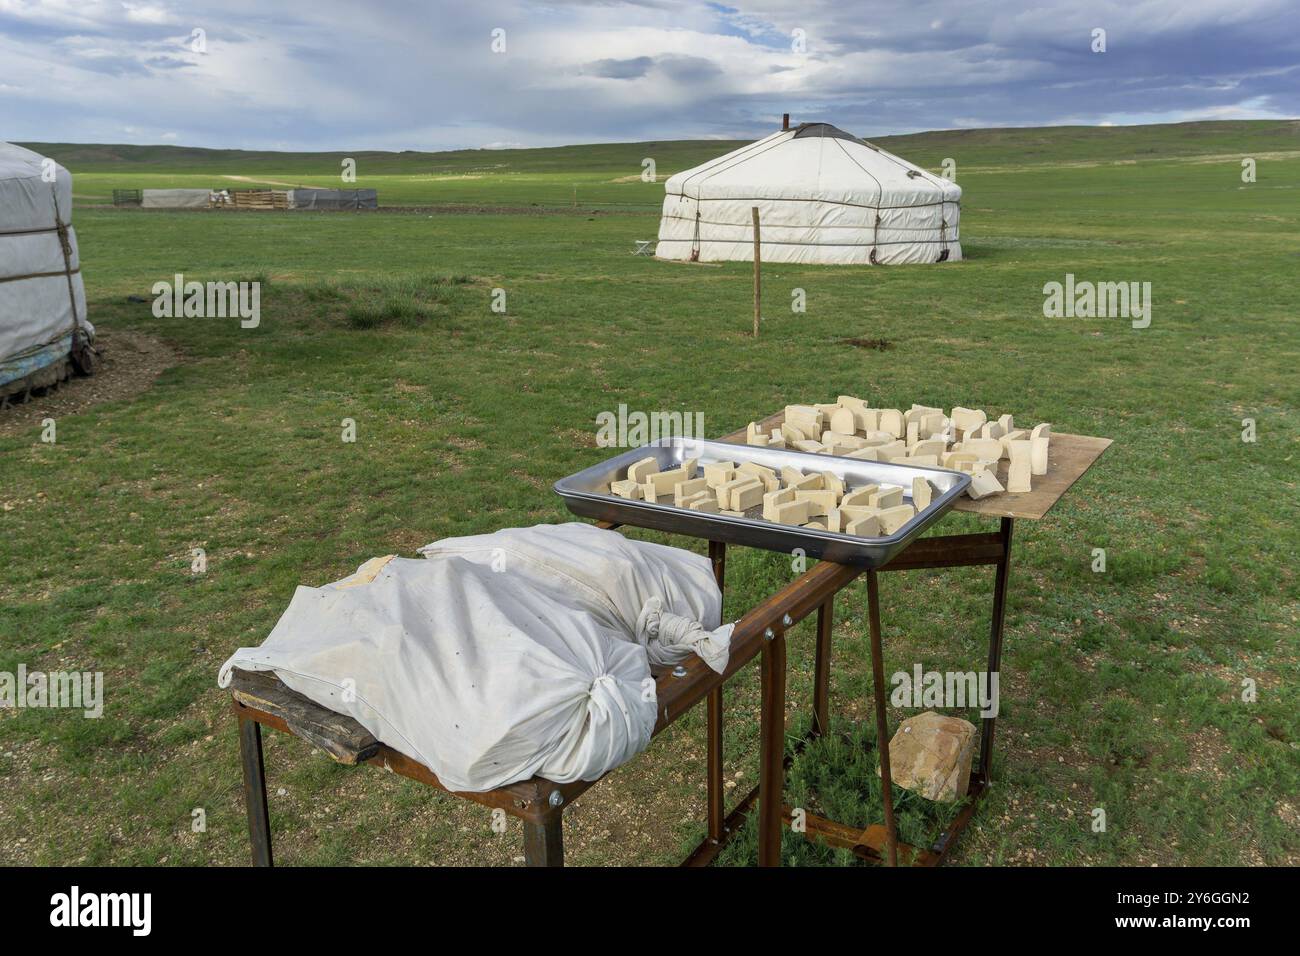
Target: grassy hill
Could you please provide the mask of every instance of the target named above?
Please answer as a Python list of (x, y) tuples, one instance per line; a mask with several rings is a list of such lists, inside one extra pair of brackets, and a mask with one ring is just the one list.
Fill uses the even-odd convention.
[(400, 151), (291, 152), (226, 150), (160, 145), (115, 145), (36, 143), (19, 144), (55, 159), (74, 172), (99, 173), (121, 172), (212, 173), (335, 175), (343, 158), (355, 158), (359, 169), (378, 175), (408, 175), (433, 172), (454, 173), (486, 171), (520, 173), (607, 171), (627, 167), (638, 169), (642, 158), (654, 155), (660, 163), (684, 169), (742, 145), (739, 141), (709, 140), (598, 144), (529, 149), (475, 149), (439, 152)]
[[(74, 172), (144, 171), (333, 174), (344, 157), (356, 158), (359, 166), (378, 174), (486, 171), (549, 173), (594, 171), (638, 167), (643, 157), (653, 156), (662, 168), (683, 169), (743, 145), (744, 141), (712, 140), (678, 140), (493, 150), (477, 149), (437, 152), (403, 151), (287, 152), (208, 149), (184, 146), (35, 143), (19, 144), (54, 158)], [(1121, 127), (1078, 126), (945, 130), (876, 138), (861, 130), (852, 131), (889, 150), (918, 161), (937, 164), (945, 157), (959, 154), (971, 163), (1108, 161), (1300, 149), (1300, 121), (1221, 121)]]
[[(357, 186), (380, 189), (380, 205), (475, 204), (563, 205), (577, 201), (584, 205), (649, 206), (660, 203), (662, 190), (639, 180), (644, 158), (654, 158), (659, 180), (740, 146), (740, 141), (691, 140), (601, 144), (510, 150), (306, 152), (219, 150), (167, 145), (21, 144), (59, 161), (77, 175), (77, 198), (89, 204), (109, 201), (113, 188), (229, 187), (270, 185), (338, 186), (341, 160), (356, 159)], [(939, 131), (873, 138), (872, 142), (926, 167), (937, 169), (946, 157), (956, 159), (959, 169), (1143, 162), (1300, 153), (1300, 120), (1206, 122), (1126, 127), (1088, 127), (1078, 126)]]

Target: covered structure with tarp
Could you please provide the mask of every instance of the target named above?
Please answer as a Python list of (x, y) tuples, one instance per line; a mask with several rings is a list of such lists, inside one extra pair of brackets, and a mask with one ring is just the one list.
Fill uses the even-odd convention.
[(377, 189), (332, 189), (298, 188), (289, 192), (289, 204), (291, 209), (328, 210), (357, 210), (378, 208)]
[(207, 208), (211, 202), (211, 190), (205, 189), (178, 188), (176, 189), (143, 189), (141, 197), (141, 205), (145, 208)]
[(754, 258), (753, 209), (758, 208), (761, 259), (768, 262), (847, 264), (929, 263), (959, 260), (960, 186), (827, 123), (809, 123), (783, 130), (668, 179), (656, 252), (657, 258), (688, 261), (748, 261)]
[(94, 368), (94, 328), (86, 317), (85, 295), (76, 237), (72, 224), (72, 176), (63, 166), (26, 148), (0, 142), (0, 403), (33, 388), (52, 385), (67, 377), (73, 365), (86, 373)]

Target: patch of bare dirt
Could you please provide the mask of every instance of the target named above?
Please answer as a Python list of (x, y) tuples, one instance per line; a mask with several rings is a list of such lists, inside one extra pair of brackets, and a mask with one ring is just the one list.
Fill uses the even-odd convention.
[(181, 362), (181, 355), (163, 341), (147, 334), (126, 330), (99, 329), (95, 343), (101, 354), (101, 366), (95, 375), (88, 377), (74, 375), (58, 387), (42, 395), (33, 394), (28, 401), (0, 410), (0, 435), (9, 435), (30, 429), (43, 418), (57, 418), (78, 413), (97, 404), (131, 398), (146, 391), (164, 370)]
[(608, 180), (608, 182), (617, 184), (643, 182), (657, 182), (664, 181), (668, 178), (668, 174), (656, 174), (652, 180), (648, 179), (643, 179), (643, 174), (632, 174)]
[(434, 204), (432, 205), (385, 205), (375, 212), (413, 214), (466, 215), (592, 216), (610, 215), (613, 211), (582, 206), (496, 205), (474, 204)]
[(298, 184), (268, 179), (260, 179), (242, 175), (224, 175), (223, 178), (242, 182), (288, 187), (291, 188), (316, 188), (314, 187), (306, 187), (302, 184)]
[(599, 447), (596, 434), (592, 431), (573, 428), (569, 428), (553, 432), (562, 444), (580, 448), (592, 448)]
[(841, 339), (840, 344), (850, 345), (858, 348), (869, 349), (880, 351), (885, 351), (892, 347), (892, 343), (887, 340), (882, 338), (851, 337)]

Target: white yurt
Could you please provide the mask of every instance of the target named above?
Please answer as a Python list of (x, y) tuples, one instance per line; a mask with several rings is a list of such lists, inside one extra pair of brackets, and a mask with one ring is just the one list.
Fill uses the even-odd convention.
[(960, 260), (959, 223), (961, 189), (957, 185), (827, 123), (807, 123), (781, 131), (668, 179), (656, 253), (657, 258), (690, 261), (753, 260), (752, 208), (759, 209), (761, 258), (770, 262), (845, 264), (927, 263)]
[(66, 377), (72, 363), (84, 372), (92, 371), (94, 328), (86, 319), (85, 295), (75, 234), (72, 228), (72, 176), (65, 168), (25, 148), (0, 142), (0, 400), (31, 388), (50, 385)]

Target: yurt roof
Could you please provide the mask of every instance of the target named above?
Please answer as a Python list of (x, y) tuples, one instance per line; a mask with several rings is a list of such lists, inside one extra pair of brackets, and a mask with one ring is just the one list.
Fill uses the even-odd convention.
[(28, 149), (6, 142), (0, 142), (0, 180), (40, 178), (44, 157)]
[(696, 199), (810, 199), (877, 206), (912, 206), (960, 199), (961, 189), (954, 183), (827, 123), (807, 123), (776, 133), (696, 167), (673, 175), (665, 183), (666, 192)]

